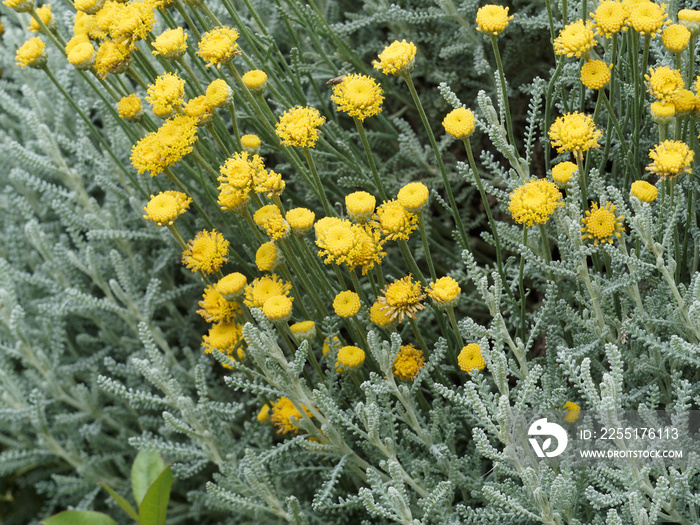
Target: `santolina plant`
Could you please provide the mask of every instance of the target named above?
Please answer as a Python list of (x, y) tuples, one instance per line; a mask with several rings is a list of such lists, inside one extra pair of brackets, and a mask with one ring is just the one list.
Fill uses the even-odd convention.
[[(170, 497), (157, 501), (171, 523), (502, 523), (591, 524), (697, 523), (699, 481), (692, 455), (685, 468), (620, 462), (562, 468), (545, 460), (534, 467), (506, 455), (519, 412), (535, 409), (561, 411), (563, 424), (573, 424), (586, 410), (672, 410), (678, 428), (689, 425), (683, 414), (698, 404), (700, 282), (695, 173), (700, 80), (695, 63), (700, 11), (643, 0), (521, 6), (410, 2), (379, 11), (332, 3), (282, 1), (274, 11), (265, 2), (192, 0), (93, 1), (38, 5), (32, 0), (5, 0), (2, 12), (2, 176), (0, 270), (0, 425), (1, 518), (8, 523), (35, 523), (67, 508), (98, 524), (122, 511), (142, 524), (164, 523), (164, 513), (149, 516), (129, 467), (136, 456), (159, 458), (146, 486), (166, 471), (174, 476)], [(525, 38), (539, 61), (518, 62)], [(114, 500), (98, 486), (101, 481), (116, 491)]]

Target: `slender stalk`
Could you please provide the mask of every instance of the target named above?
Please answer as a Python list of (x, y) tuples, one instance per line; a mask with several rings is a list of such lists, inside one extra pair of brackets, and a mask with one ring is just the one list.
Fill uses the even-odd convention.
[[(496, 36), (492, 35), (490, 37), (494, 53), (496, 59), (503, 100), (502, 101), (505, 113), (507, 129), (509, 141), (516, 153), (516, 157), (518, 156), (511, 115), (503, 66)], [(564, 3), (567, 0), (563, 0)]]
[(464, 342), (459, 329), (455, 315), (454, 308), (451, 306), (447, 306), (446, 310), (450, 324), (451, 324), (458, 343), (458, 349), (465, 347)]
[(377, 190), (384, 201), (388, 200), (387, 194), (377, 170), (373, 155), (364, 128), (362, 121), (357, 118), (353, 118), (364, 149)]
[(421, 210), (417, 212), (419, 228), (423, 249), (428, 265), (431, 278), (434, 282), (437, 279), (435, 270), (430, 251), (429, 245), (425, 228), (424, 212), (425, 211)]

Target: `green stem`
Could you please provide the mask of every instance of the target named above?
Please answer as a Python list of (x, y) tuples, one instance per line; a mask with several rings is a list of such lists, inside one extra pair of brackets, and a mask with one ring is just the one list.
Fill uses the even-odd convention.
[(336, 214), (330, 204), (324, 191), (323, 186), (314, 161), (309, 148), (307, 147), (302, 147), (308, 165), (312, 174), (313, 179), (316, 186), (317, 195), (318, 195), (322, 203), (325, 212), (327, 216), (335, 216)]
[(504, 72), (500, 52), (497, 41), (497, 36), (491, 35), (490, 37), (497, 64), (503, 100), (502, 101), (506, 118), (507, 130), (510, 143), (514, 150), (517, 158), (518, 157), (517, 148), (515, 140), (513, 126), (511, 116)]
[(419, 228), (423, 249), (428, 265), (431, 278), (434, 282), (437, 279), (433, 261), (431, 255), (425, 227), (424, 212), (421, 210), (417, 212)]
[(374, 180), (375, 185), (383, 201), (388, 200), (387, 194), (377, 170), (373, 155), (364, 128), (362, 121), (357, 118), (353, 118), (364, 149)]

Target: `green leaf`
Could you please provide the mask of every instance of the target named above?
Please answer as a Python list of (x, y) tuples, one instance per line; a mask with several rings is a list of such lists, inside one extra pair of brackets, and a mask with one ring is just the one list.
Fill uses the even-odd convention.
[(41, 525), (117, 525), (117, 523), (110, 517), (102, 513), (90, 511), (81, 511), (67, 510), (41, 521)]
[(166, 466), (159, 453), (154, 451), (148, 451), (140, 450), (132, 466), (131, 476), (133, 493), (138, 507), (140, 507), (142, 501), (149, 488), (158, 477), (162, 473)]
[(100, 481), (99, 485), (106, 489), (111, 496), (117, 503), (123, 511), (127, 514), (133, 519), (138, 522), (139, 518), (137, 513), (128, 501), (115, 492), (112, 488), (105, 483), (101, 482)]
[(169, 464), (167, 467), (153, 483), (148, 490), (141, 503), (139, 509), (140, 525), (165, 525), (165, 522), (171, 487), (173, 482), (173, 476)]

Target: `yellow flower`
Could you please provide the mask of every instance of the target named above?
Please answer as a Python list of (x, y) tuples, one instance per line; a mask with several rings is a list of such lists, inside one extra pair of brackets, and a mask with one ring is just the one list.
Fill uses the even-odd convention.
[(271, 199), (275, 196), (280, 196), (283, 192), (287, 184), (282, 179), (282, 175), (271, 170), (269, 170), (264, 180), (260, 181), (254, 188), (256, 192), (264, 194)]
[[(277, 429), (277, 433), (285, 434), (290, 433), (298, 434), (299, 430), (297, 424), (303, 417), (301, 413), (295, 406), (291, 399), (285, 397), (281, 397), (273, 402), (271, 410), (271, 420)], [(312, 417), (311, 413), (307, 408), (302, 405), (302, 408), (308, 417)]]
[(238, 188), (233, 185), (228, 183), (224, 183), (219, 186), (219, 195), (217, 201), (222, 210), (228, 210), (234, 213), (242, 213), (247, 207), (250, 201), (249, 190)]
[(445, 131), (456, 139), (463, 139), (467, 138), (474, 132), (475, 120), (473, 113), (467, 108), (462, 107), (453, 110), (446, 115), (442, 122)]
[(211, 121), (213, 117), (213, 109), (210, 105), (205, 95), (202, 95), (191, 99), (183, 106), (183, 113), (189, 117), (195, 120), (198, 126), (201, 126)]
[(210, 354), (214, 348), (233, 358), (235, 349), (239, 346), (238, 354), (240, 359), (241, 355), (240, 345), (244, 343), (242, 332), (242, 325), (235, 322), (222, 322), (213, 325), (210, 329), (208, 335), (203, 337), (203, 345), (206, 353)]
[(206, 94), (205, 95), (210, 106), (216, 108), (226, 106), (232, 99), (231, 89), (224, 79), (216, 79), (210, 83), (206, 90)]
[(207, 62), (207, 67), (215, 64), (218, 69), (224, 63), (232, 59), (236, 54), (240, 54), (240, 50), (236, 41), (239, 35), (238, 31), (233, 28), (222, 26), (213, 29), (203, 34), (199, 43), (197, 55)]
[(266, 179), (267, 175), (263, 159), (257, 155), (251, 155), (246, 152), (236, 152), (220, 167), (221, 176), (217, 179), (224, 184), (228, 184), (239, 189), (247, 192), (253, 189), (253, 187), (261, 183)]
[(511, 212), (514, 221), (519, 224), (524, 224), (528, 227), (534, 224), (545, 224), (557, 208), (563, 205), (562, 196), (555, 184), (545, 179), (532, 179), (513, 191), (510, 195), (509, 211)]
[(376, 200), (374, 196), (364, 191), (358, 191), (350, 194), (345, 197), (345, 202), (348, 214), (352, 220), (362, 223), (367, 221), (373, 214), (376, 206)]
[(242, 294), (245, 288), (248, 279), (242, 274), (237, 272), (226, 275), (216, 283), (215, 287), (218, 292), (229, 300), (234, 299)]
[(287, 295), (292, 285), (282, 280), (275, 274), (258, 277), (245, 287), (245, 297), (244, 304), (251, 308), (262, 308), (266, 300), (272, 297), (280, 295)]
[(560, 153), (570, 151), (577, 155), (590, 149), (595, 147), (599, 147), (598, 140), (602, 135), (602, 131), (596, 129), (595, 124), (592, 118), (578, 112), (569, 113), (557, 118), (550, 128), (548, 133), (552, 145)]
[(563, 406), (566, 412), (564, 416), (564, 421), (568, 423), (573, 423), (579, 418), (580, 412), (580, 406), (573, 402), (567, 401)]
[(426, 296), (422, 289), (421, 284), (413, 281), (410, 275), (387, 285), (382, 291), (383, 295), (377, 298), (377, 303), (379, 303), (391, 320), (401, 323), (406, 316), (414, 320), (418, 311), (425, 309), (425, 306), (421, 303)]
[(254, 213), (253, 219), (260, 229), (268, 235), (274, 240), (279, 240), (288, 237), (291, 231), (290, 225), (282, 216), (280, 209), (275, 205), (265, 205)]
[(292, 208), (285, 214), (285, 218), (289, 224), (292, 230), (292, 233), (296, 235), (306, 235), (311, 229), (315, 220), (315, 214), (310, 210), (306, 208)]
[(358, 312), (361, 306), (360, 298), (357, 293), (350, 291), (343, 291), (337, 294), (333, 302), (333, 309), (338, 316), (344, 318), (349, 318), (355, 316)]
[(696, 108), (697, 102), (697, 96), (692, 91), (685, 89), (679, 89), (673, 97), (672, 102), (675, 108), (676, 113), (682, 114), (687, 113), (691, 111)]
[(240, 306), (237, 302), (229, 301), (213, 286), (207, 286), (204, 293), (203, 299), (197, 303), (202, 308), (196, 312), (208, 322), (228, 322), (235, 318), (241, 314)]
[(202, 230), (193, 239), (189, 241), (182, 257), (183, 264), (189, 269), (194, 272), (201, 271), (206, 274), (213, 273), (220, 269), (226, 260), (230, 244), (222, 235), (214, 230), (211, 233), (206, 230)]
[(178, 217), (186, 212), (192, 200), (186, 194), (176, 191), (164, 191), (155, 196), (151, 195), (151, 199), (148, 204), (143, 210), (147, 213), (142, 217), (152, 221), (160, 226), (171, 225)]
[(428, 295), (435, 303), (440, 308), (452, 307), (457, 304), (461, 290), (461, 289), (457, 281), (450, 277), (446, 276), (438, 279), (429, 285)]
[(314, 147), (320, 133), (318, 129), (326, 120), (317, 109), (310, 107), (296, 106), (288, 110), (281, 116), (279, 121), (276, 126), (276, 133), (281, 140), (281, 144), (286, 146), (309, 147)]
[(400, 189), (397, 195), (397, 199), (400, 205), (409, 213), (417, 213), (425, 208), (428, 202), (429, 195), (429, 191), (426, 185), (420, 182), (414, 182), (407, 184)]
[(370, 224), (352, 225), (354, 240), (354, 244), (353, 249), (348, 255), (347, 267), (351, 270), (358, 266), (362, 267), (362, 275), (366, 275), (376, 264), (381, 264), (382, 260), (386, 253), (382, 251), (384, 242), (381, 238), (381, 233), (374, 225)]
[(552, 177), (555, 182), (562, 185), (567, 184), (573, 175), (577, 170), (577, 165), (569, 161), (559, 163), (552, 168)]
[(323, 258), (325, 263), (343, 264), (347, 261), (347, 257), (354, 246), (355, 239), (351, 222), (346, 220), (338, 220), (338, 222), (326, 229), (317, 230), (316, 245), (320, 248), (318, 255)]
[(670, 102), (678, 90), (684, 88), (684, 82), (680, 71), (666, 66), (661, 66), (655, 69), (650, 67), (650, 73), (645, 75), (646, 83), (649, 89), (649, 93), (656, 98), (662, 101)]
[(300, 341), (306, 340), (311, 341), (316, 337), (316, 325), (314, 321), (308, 320), (295, 323), (289, 326), (290, 330), (295, 337)]
[(691, 35), (691, 33), (685, 25), (679, 24), (673, 24), (668, 26), (663, 30), (662, 39), (664, 45), (671, 53), (680, 53), (688, 46)]
[(594, 36), (593, 27), (589, 21), (578, 20), (569, 24), (562, 29), (554, 42), (554, 47), (556, 55), (565, 55), (569, 57), (576, 57), (587, 56), (590, 49), (595, 46), (596, 42)]
[(614, 34), (626, 30), (627, 12), (622, 3), (611, 0), (602, 0), (594, 13), (589, 14), (595, 20), (595, 25), (598, 34), (609, 38)]
[(112, 38), (123, 43), (130, 51), (136, 48), (135, 41), (138, 39), (145, 39), (154, 27), (156, 20), (154, 14), (154, 6), (146, 2), (130, 2), (128, 3), (117, 3), (109, 17), (110, 17), (109, 25), (106, 29)]
[(393, 364), (393, 375), (400, 379), (409, 381), (413, 380), (418, 373), (423, 367), (425, 363), (424, 353), (410, 344), (401, 346)]
[(3, 4), (16, 12), (30, 12), (34, 7), (34, 0), (4, 0)]
[(396, 322), (385, 310), (383, 305), (376, 301), (370, 308), (370, 321), (381, 328), (390, 329)]
[[(51, 4), (45, 4), (35, 10), (36, 14), (47, 28), (51, 30), (55, 25), (51, 12)], [(41, 27), (37, 21), (33, 17), (30, 21), (30, 25), (27, 29), (33, 32), (37, 32), (41, 31)]]
[(600, 242), (607, 242), (611, 244), (613, 241), (613, 237), (621, 237), (624, 227), (622, 224), (624, 216), (616, 216), (614, 212), (616, 208), (613, 204), (608, 201), (604, 207), (599, 208), (597, 203), (593, 203), (590, 210), (586, 210), (586, 217), (582, 219), (584, 226), (580, 231), (583, 233), (582, 239), (594, 239), (594, 247)]
[(261, 93), (265, 88), (267, 82), (268, 76), (264, 71), (258, 69), (249, 71), (242, 76), (242, 81), (249, 90), (254, 93)]
[(74, 6), (77, 11), (86, 13), (92, 15), (98, 12), (105, 5), (105, 0), (74, 0)]
[(632, 183), (631, 188), (630, 194), (637, 198), (641, 201), (649, 203), (654, 201), (658, 197), (658, 192), (657, 188), (653, 185), (643, 180), (639, 180)]
[(79, 70), (88, 70), (92, 68), (96, 61), (96, 53), (92, 43), (88, 41), (88, 42), (77, 43), (67, 53), (67, 61)]
[(377, 225), (385, 236), (387, 240), (393, 240), (400, 239), (407, 240), (412, 232), (418, 227), (418, 219), (416, 214), (406, 211), (397, 200), (392, 200), (386, 202), (379, 207), (374, 217)]
[(131, 162), (138, 172), (150, 171), (152, 177), (163, 171), (165, 167), (172, 166), (184, 156), (191, 152), (193, 148), (193, 144), (197, 139), (197, 128), (195, 120), (183, 115), (178, 115), (172, 119), (167, 121), (155, 132), (150, 133), (144, 137), (132, 148), (131, 157)]
[(659, 124), (667, 124), (672, 121), (676, 111), (675, 105), (673, 102), (655, 101), (650, 104), (650, 110), (653, 120)]
[(509, 8), (490, 4), (482, 7), (478, 9), (476, 17), (477, 30), (489, 35), (496, 36), (504, 31), (510, 21), (515, 16), (508, 16), (508, 12)]
[(628, 19), (629, 25), (642, 35), (650, 35), (654, 37), (661, 32), (663, 26), (669, 24), (665, 8), (665, 4), (660, 5), (650, 2), (643, 2), (636, 6), (629, 12)]
[(485, 362), (481, 353), (481, 346), (475, 343), (471, 343), (463, 347), (458, 357), (458, 365), (461, 370), (471, 374), (472, 370), (483, 370), (485, 367)]
[(256, 418), (259, 422), (264, 423), (270, 420), (270, 416), (269, 414), (270, 410), (270, 406), (266, 403), (261, 408), (256, 417)]
[(374, 116), (382, 111), (382, 103), (384, 99), (382, 90), (375, 80), (368, 76), (359, 74), (349, 74), (338, 84), (333, 89), (333, 93), (330, 99), (338, 106), (337, 110), (348, 114), (348, 115), (361, 121), (368, 117)]
[(415, 61), (416, 47), (413, 43), (409, 43), (404, 40), (402, 42), (394, 41), (379, 54), (379, 61), (373, 61), (373, 65), (374, 69), (380, 70), (385, 74), (391, 74), (395, 76), (405, 75), (411, 72)]
[(273, 322), (286, 322), (291, 316), (293, 304), (293, 299), (285, 295), (277, 295), (266, 299), (263, 305), (262, 310), (266, 317)]
[(155, 83), (149, 86), (147, 91), (148, 95), (146, 98), (148, 102), (152, 104), (154, 114), (162, 118), (167, 118), (182, 105), (184, 96), (184, 90), (185, 80), (180, 78), (176, 73), (166, 73), (161, 76), (156, 78)]
[(670, 178), (674, 178), (683, 172), (689, 173), (693, 172), (690, 165), (694, 157), (694, 152), (690, 150), (687, 144), (681, 141), (667, 140), (656, 146), (650, 151), (649, 155), (653, 162), (645, 168), (646, 170), (656, 174), (663, 179)]
[(75, 36), (85, 36), (91, 39), (99, 40), (105, 38), (105, 34), (99, 27), (96, 21), (96, 17), (77, 10), (75, 17), (73, 28), (73, 32)]
[(581, 68), (580, 78), (583, 85), (592, 90), (598, 90), (603, 88), (610, 82), (612, 65), (608, 65), (604, 61), (598, 60), (589, 60)]
[(260, 138), (256, 135), (252, 134), (246, 134), (241, 137), (241, 144), (244, 150), (250, 154), (256, 154), (260, 151), (261, 142)]
[(46, 63), (45, 44), (39, 37), (33, 37), (25, 42), (16, 52), (16, 64), (21, 66), (23, 69), (28, 66), (35, 69), (39, 69), (44, 67)]
[(686, 9), (681, 9), (677, 14), (678, 21), (689, 29), (692, 34), (697, 35), (700, 31), (700, 11), (696, 10)]
[(129, 67), (131, 60), (130, 51), (123, 45), (112, 40), (106, 40), (100, 44), (98, 48), (94, 67), (99, 76), (104, 79), (108, 73), (116, 75), (124, 72)]
[(260, 246), (256, 252), (255, 261), (259, 271), (263, 272), (266, 271), (273, 271), (278, 265), (281, 260), (280, 254), (274, 242), (266, 242)]
[(356, 346), (344, 346), (338, 351), (337, 356), (336, 367), (342, 367), (337, 369), (339, 373), (358, 368), (365, 362), (365, 352), (360, 348)]
[(168, 29), (156, 37), (153, 43), (154, 50), (153, 55), (160, 55), (169, 60), (176, 60), (182, 57), (186, 51), (187, 47), (187, 35), (181, 26), (173, 29)]

